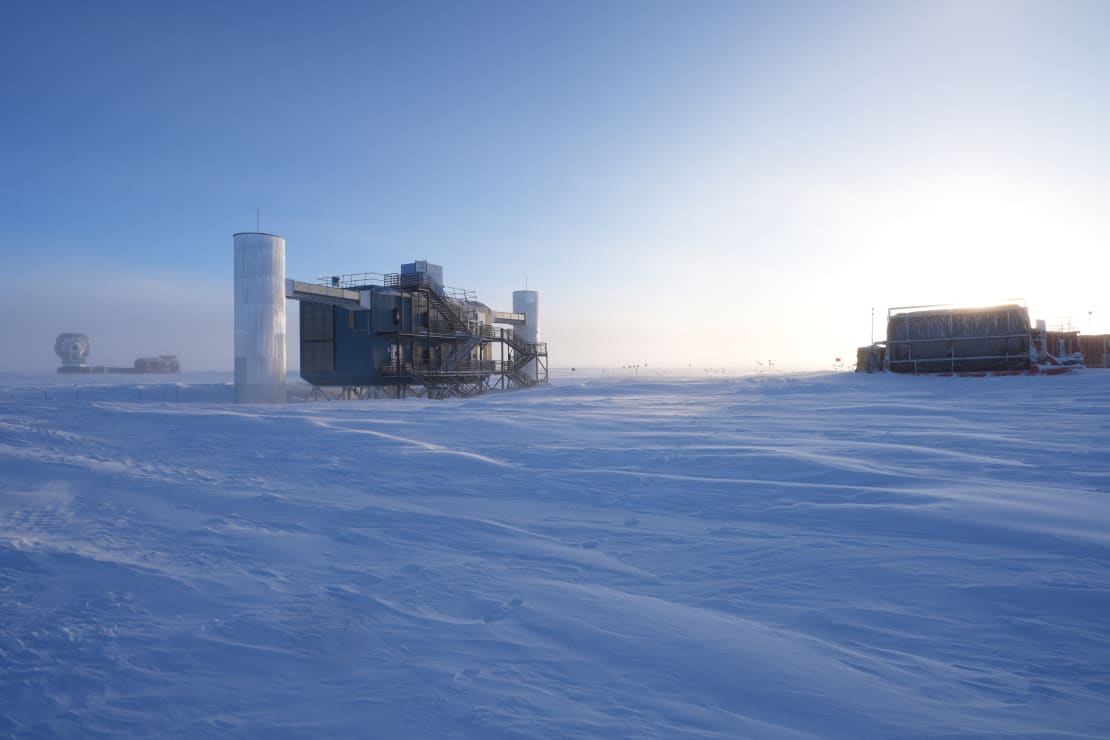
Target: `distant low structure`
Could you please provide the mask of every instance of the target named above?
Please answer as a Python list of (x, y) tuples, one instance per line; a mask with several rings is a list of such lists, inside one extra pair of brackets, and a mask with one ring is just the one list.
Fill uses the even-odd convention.
[(140, 358), (135, 361), (132, 367), (115, 367), (87, 365), (85, 361), (91, 351), (91, 342), (87, 335), (80, 333), (61, 333), (55, 340), (55, 351), (63, 363), (58, 369), (58, 373), (75, 374), (112, 373), (119, 374), (180, 373), (180, 364), (177, 356), (173, 355)]
[(1048, 331), (1043, 320), (1032, 323), (1023, 301), (985, 307), (923, 306), (892, 308), (888, 312), (886, 341), (857, 349), (856, 372), (888, 372), (918, 374), (1002, 375), (1009, 374), (1054, 374), (1085, 366), (1105, 367), (1110, 359), (1107, 341), (1082, 343), (1076, 331)]
[(133, 372), (138, 373), (176, 373), (180, 372), (180, 364), (177, 356), (173, 355), (159, 355), (161, 356), (141, 358), (135, 360)]
[(1083, 357), (1085, 366), (1093, 368), (1110, 368), (1110, 334), (1082, 336), (1078, 336), (1079, 350)]
[(1105, 368), (1110, 367), (1110, 335), (1083, 335), (1077, 330), (1066, 328), (1045, 331), (1045, 340), (1044, 344), (1047, 351), (1063, 357), (1081, 358), (1082, 364), (1088, 368)]

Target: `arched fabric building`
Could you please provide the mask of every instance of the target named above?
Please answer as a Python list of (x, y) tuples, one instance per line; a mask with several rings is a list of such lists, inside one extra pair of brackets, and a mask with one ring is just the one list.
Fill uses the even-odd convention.
[(1016, 303), (982, 308), (931, 307), (889, 310), (887, 331), (887, 366), (890, 371), (908, 373), (1028, 371), (1033, 361), (1032, 333), (1027, 308)]
[(521, 302), (530, 312), (498, 312), (477, 301), (474, 294), (444, 287), (442, 267), (424, 260), (402, 265), (400, 273), (384, 274), (367, 273), (331, 276), (310, 284), (286, 279), (286, 297), (300, 301), (300, 376), (316, 388), (339, 387), (345, 396), (364, 397), (378, 393), (400, 396), (411, 394), (431, 397), (468, 396), (489, 390), (527, 387), (548, 381), (546, 344), (539, 341), (538, 295), (532, 290)]
[(992, 306), (976, 307), (946, 306), (917, 306), (888, 309), (886, 341), (857, 349), (857, 372), (885, 371), (915, 374), (1053, 374), (1084, 365), (1084, 355), (1079, 352), (1078, 332), (1056, 332), (1046, 330), (1044, 321), (1030, 322), (1027, 306), (1017, 302)]

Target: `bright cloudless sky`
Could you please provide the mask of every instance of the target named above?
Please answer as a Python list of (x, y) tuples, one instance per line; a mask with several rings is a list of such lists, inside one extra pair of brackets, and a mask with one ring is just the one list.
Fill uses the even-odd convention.
[[(186, 369), (232, 368), (232, 233), (253, 230), (258, 207), (262, 229), (286, 237), (288, 276), (306, 280), (342, 272), (391, 272), (415, 258), (444, 264), (446, 284), (473, 289), (493, 308), (509, 310), (514, 288), (540, 290), (542, 338), (549, 342), (552, 366), (714, 366), (746, 371), (769, 359), (784, 369), (825, 369), (870, 340), (872, 310), (880, 340), (889, 306), (1024, 297), (1034, 317), (1110, 333), (1110, 2), (618, 2), (66, 2), (13, 0), (0, 6), (0, 251), (4, 259), (0, 370), (52, 369), (54, 335), (77, 330), (92, 336), (91, 363), (120, 364), (151, 353), (178, 353)], [(288, 322), (295, 340), (295, 303)]]

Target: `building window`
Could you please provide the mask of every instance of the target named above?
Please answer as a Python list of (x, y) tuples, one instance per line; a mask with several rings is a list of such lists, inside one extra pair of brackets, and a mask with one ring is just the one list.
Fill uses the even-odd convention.
[(301, 370), (307, 372), (316, 372), (335, 371), (334, 307), (328, 305), (302, 302), (300, 307), (301, 331)]

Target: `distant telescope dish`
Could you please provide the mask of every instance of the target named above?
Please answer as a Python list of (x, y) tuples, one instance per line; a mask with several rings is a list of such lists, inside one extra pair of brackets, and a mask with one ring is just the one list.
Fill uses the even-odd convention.
[(62, 333), (56, 338), (55, 347), (55, 352), (61, 359), (64, 366), (83, 366), (90, 351), (90, 341), (88, 336), (80, 333)]

